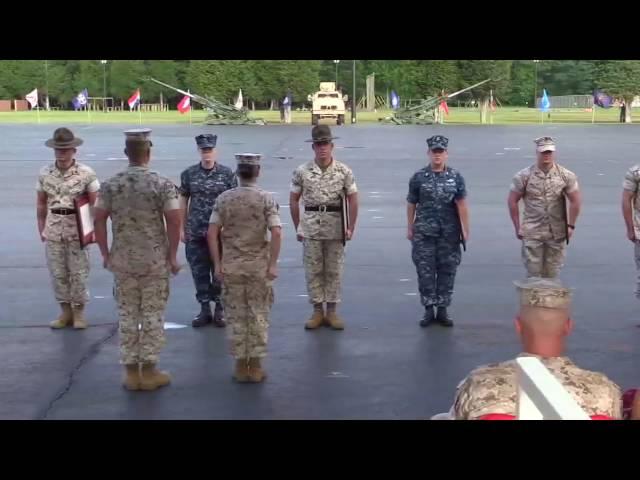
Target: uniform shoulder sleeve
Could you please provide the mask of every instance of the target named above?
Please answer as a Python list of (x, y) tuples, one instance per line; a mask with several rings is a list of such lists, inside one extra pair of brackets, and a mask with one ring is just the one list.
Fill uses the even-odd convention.
[(344, 171), (344, 188), (347, 195), (351, 195), (357, 193), (358, 189), (357, 190), (357, 185), (351, 168), (344, 164), (341, 165)]
[(50, 167), (48, 166), (43, 166), (39, 171), (38, 177), (36, 183), (36, 191), (41, 192), (45, 191), (44, 190), (43, 184), (44, 182), (44, 177), (48, 174)]
[(214, 202), (213, 209), (212, 207), (212, 212), (209, 219), (209, 224), (221, 225), (221, 221), (222, 221), (221, 217), (222, 207), (224, 203), (226, 197), (226, 192), (224, 192), (218, 196)]
[(82, 172), (86, 180), (86, 191), (91, 192), (98, 192), (100, 189), (100, 184), (98, 180), (96, 172), (90, 167), (86, 165), (82, 164), (79, 168)]
[(170, 180), (168, 178), (160, 177), (161, 187), (160, 189), (164, 212), (168, 211), (175, 210), (180, 208), (179, 198), (179, 194), (178, 189), (174, 183)]
[(293, 193), (298, 193), (296, 194), (302, 193), (304, 180), (304, 175), (303, 173), (304, 165), (296, 168), (293, 172), (291, 181), (290, 190)]
[(561, 167), (566, 186), (566, 193), (572, 193), (579, 190), (578, 180), (577, 179), (577, 175), (573, 172), (563, 167)]
[(456, 193), (453, 199), (458, 200), (463, 199), (467, 197), (467, 192), (465, 180), (461, 173), (456, 170)]
[(272, 195), (267, 192), (263, 192), (265, 207), (264, 211), (265, 217), (266, 222), (269, 229), (282, 226), (281, 221), (279, 214), (279, 206)]
[(409, 182), (409, 187), (407, 197), (407, 202), (416, 205), (419, 201), (420, 185), (419, 176), (420, 172), (416, 172), (410, 179)]
[(511, 187), (511, 191), (521, 194), (525, 194), (526, 185), (528, 181), (530, 174), (530, 168), (526, 168), (521, 170), (515, 174), (512, 180)]
[(106, 211), (111, 211), (112, 205), (112, 193), (111, 184), (109, 181), (105, 181), (100, 187), (97, 200), (94, 208), (102, 209)]
[(227, 178), (227, 183), (228, 189), (238, 188), (238, 180), (236, 175), (233, 170), (227, 167), (228, 171)]
[(640, 165), (637, 165), (630, 168), (626, 173), (624, 177), (623, 186), (624, 190), (627, 190), (636, 193), (638, 190), (638, 186), (640, 178)]
[(190, 197), (191, 194), (190, 189), (190, 168), (187, 168), (181, 173), (180, 178), (180, 182), (179, 193), (184, 197)]

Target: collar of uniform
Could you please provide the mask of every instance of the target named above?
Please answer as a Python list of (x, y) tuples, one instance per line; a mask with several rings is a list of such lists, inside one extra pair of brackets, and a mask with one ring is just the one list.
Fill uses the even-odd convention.
[(54, 162), (52, 171), (54, 172), (61, 177), (64, 178), (71, 176), (77, 173), (78, 169), (77, 166), (78, 164), (76, 159), (75, 158), (73, 163), (68, 169), (64, 171), (59, 168), (57, 162), (57, 160), (55, 161)]
[(449, 167), (445, 164), (444, 168), (442, 172), (436, 172), (432, 170), (430, 162), (426, 167), (426, 173), (446, 173), (449, 171)]
[(207, 169), (203, 167), (202, 162), (199, 162), (198, 165), (200, 169), (201, 170), (208, 173), (212, 173), (217, 171), (218, 169), (218, 162), (216, 161), (211, 169)]
[(334, 157), (333, 156), (330, 164), (329, 164), (325, 170), (324, 170), (319, 166), (315, 160), (312, 161), (311, 170), (314, 170), (318, 172), (323, 173), (328, 172), (334, 169), (336, 161)]
[(554, 162), (554, 163), (547, 173), (539, 167), (537, 163), (533, 165), (533, 168), (532, 173), (540, 176), (545, 177), (548, 175), (559, 172), (558, 164)]
[(129, 164), (128, 166), (128, 170), (141, 171), (145, 171), (149, 170), (149, 166), (147, 165), (133, 165)]
[(240, 181), (239, 184), (239, 186), (244, 187), (257, 187), (257, 182), (255, 181)]
[(533, 357), (537, 358), (541, 360), (545, 358), (551, 358), (556, 360), (561, 361), (564, 363), (573, 365), (573, 363), (569, 358), (565, 356), (553, 357), (545, 357), (535, 354), (527, 352), (521, 352), (517, 357), (517, 358), (526, 357)]

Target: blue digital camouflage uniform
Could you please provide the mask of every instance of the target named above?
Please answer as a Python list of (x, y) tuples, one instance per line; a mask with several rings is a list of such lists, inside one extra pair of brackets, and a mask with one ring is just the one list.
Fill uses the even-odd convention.
[(450, 305), (453, 292), (456, 272), (461, 260), (460, 225), (455, 201), (467, 197), (464, 179), (457, 170), (446, 166), (444, 172), (433, 172), (430, 165), (415, 173), (409, 183), (408, 202), (416, 205), (416, 215), (412, 245), (412, 259), (416, 267), (422, 304), (425, 308), (431, 306), (446, 307)]
[(196, 289), (196, 298), (199, 303), (208, 305), (208, 302), (215, 302), (217, 307), (220, 302), (221, 285), (214, 275), (214, 266), (209, 253), (206, 236), (209, 225), (209, 219), (216, 199), (224, 191), (237, 187), (237, 178), (231, 169), (223, 165), (216, 163), (212, 169), (207, 170), (199, 163), (186, 169), (181, 175), (180, 195), (189, 199), (189, 207), (185, 226), (186, 244), (185, 251), (187, 260), (190, 266)]

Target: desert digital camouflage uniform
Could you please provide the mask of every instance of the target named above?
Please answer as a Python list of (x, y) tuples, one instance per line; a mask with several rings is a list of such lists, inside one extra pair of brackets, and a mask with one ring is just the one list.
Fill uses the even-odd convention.
[[(341, 283), (345, 251), (342, 241), (342, 222), (340, 212), (316, 211), (303, 211), (298, 230), (304, 235), (303, 250), (303, 258), (309, 299), (312, 304), (337, 303), (341, 301)], [(357, 192), (357, 186), (351, 169), (334, 158), (329, 166), (323, 171), (314, 160), (304, 164), (294, 170), (290, 191), (300, 194), (304, 207), (341, 207), (341, 196), (351, 195)]]
[[(221, 267), (223, 275), (222, 296), (226, 317), (231, 327), (231, 351), (235, 359), (260, 359), (266, 357), (270, 308), (274, 302), (273, 281), (267, 278), (270, 256), (269, 229), (282, 226), (277, 204), (271, 194), (259, 188), (256, 184), (240, 180), (240, 186), (222, 193), (216, 200), (209, 222), (221, 227), (222, 251)], [(251, 159), (239, 158), (238, 160), (250, 164)]]
[(51, 276), (56, 300), (60, 303), (68, 303), (74, 305), (83, 305), (89, 301), (89, 295), (86, 284), (90, 268), (88, 248), (82, 249), (79, 241), (76, 214), (56, 214), (51, 210), (68, 209), (74, 210), (74, 198), (86, 192), (97, 192), (100, 187), (96, 174), (93, 169), (76, 161), (65, 173), (58, 169), (55, 162), (41, 169), (36, 186), (36, 191), (45, 193), (47, 198), (47, 214), (44, 232), (46, 239), (46, 253), (47, 263)]
[(562, 198), (563, 192), (570, 193), (577, 191), (579, 187), (575, 173), (555, 163), (548, 172), (544, 172), (535, 164), (516, 173), (512, 181), (511, 190), (523, 195), (524, 212), (521, 227), (523, 237), (522, 256), (529, 277), (542, 277), (553, 278), (557, 276), (563, 264), (565, 253), (566, 243), (565, 224)]
[(120, 320), (119, 324), (121, 363), (125, 365), (157, 363), (159, 351), (165, 343), (163, 314), (169, 295), (169, 269), (167, 264), (168, 242), (164, 220), (164, 211), (179, 209), (178, 189), (170, 180), (144, 166), (130, 166), (126, 170), (105, 181), (101, 188), (96, 207), (110, 212), (113, 236), (108, 268), (115, 276), (114, 296), (117, 302)]
[[(455, 419), (472, 420), (491, 413), (516, 415), (517, 390), (518, 386), (516, 364), (515, 359), (510, 361), (486, 365), (475, 370), (459, 385), (454, 406)], [(615, 419), (622, 419), (622, 393), (620, 388), (603, 374), (581, 369), (566, 357), (555, 357), (549, 358), (537, 357), (560, 382), (588, 415), (606, 415)], [(528, 354), (521, 354), (520, 356), (535, 356)]]
[(636, 239), (634, 250), (634, 254), (637, 273), (637, 279), (635, 295), (640, 300), (640, 242), (637, 240), (640, 239), (640, 206), (637, 199), (638, 189), (640, 182), (640, 165), (635, 165), (626, 172), (623, 184), (623, 189), (634, 193), (633, 202), (633, 222)]
[[(458, 386), (452, 412), (455, 419), (476, 419), (487, 414), (498, 414), (517, 415), (517, 394), (518, 384), (516, 363), (514, 359), (506, 362), (490, 364), (473, 370)], [(604, 415), (617, 419), (622, 419), (622, 393), (620, 388), (603, 374), (578, 368), (568, 357), (543, 357), (523, 352), (517, 357), (530, 356), (538, 358), (557, 379), (588, 415)], [(571, 294), (570, 290), (563, 287), (556, 281), (543, 278), (530, 278), (525, 282), (516, 282), (520, 292), (520, 304), (524, 306), (551, 308), (568, 308)]]

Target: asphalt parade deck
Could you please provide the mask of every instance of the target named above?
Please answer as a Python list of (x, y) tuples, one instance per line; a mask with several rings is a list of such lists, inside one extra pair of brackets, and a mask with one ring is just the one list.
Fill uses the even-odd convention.
[[(310, 126), (154, 126), (152, 167), (177, 182), (182, 169), (199, 161), (193, 137), (202, 132), (218, 133), (219, 162), (233, 167), (235, 152), (259, 152), (264, 155), (261, 185), (274, 193), (280, 204), (285, 234), (269, 334), (268, 379), (261, 385), (236, 384), (231, 380), (232, 364), (225, 331), (210, 326), (195, 330), (189, 325), (198, 308), (188, 266), (174, 279), (166, 316), (168, 342), (161, 355), (161, 366), (173, 374), (173, 384), (156, 392), (127, 392), (121, 387), (116, 310), (112, 294), (113, 276), (103, 268), (97, 246), (91, 246), (90, 302), (86, 314), (91, 327), (84, 331), (52, 331), (47, 325), (58, 313), (36, 225), (35, 185), (39, 169), (53, 160), (53, 152), (44, 146), (56, 125), (2, 125), (0, 157), (0, 286), (0, 419), (424, 419), (449, 408), (457, 383), (476, 365), (512, 358), (520, 351), (513, 325), (518, 299), (512, 281), (524, 278), (524, 269), (505, 203), (512, 174), (535, 161), (533, 138), (547, 133), (557, 138), (559, 162), (577, 173), (585, 201), (561, 277), (574, 291), (575, 330), (569, 340), (569, 354), (579, 366), (604, 372), (624, 389), (639, 384), (640, 346), (639, 305), (633, 294), (636, 276), (631, 243), (627, 240), (619, 206), (624, 172), (639, 160), (638, 126), (404, 126), (364, 125), (336, 127), (336, 157), (353, 167), (360, 193), (360, 213), (355, 238), (348, 246), (341, 309), (346, 325), (345, 331), (304, 331), (303, 324), (310, 312), (304, 279), (301, 246), (295, 239), (288, 208), (289, 181), (294, 167), (311, 159)], [(468, 186), (472, 236), (458, 272), (452, 312), (455, 328), (418, 328), (421, 313), (415, 272), (406, 238), (405, 199), (409, 177), (426, 162), (426, 138), (438, 132), (450, 137), (450, 164), (462, 171)], [(74, 132), (86, 141), (77, 155), (104, 179), (125, 167), (123, 126), (74, 126)], [(183, 247), (178, 258), (186, 265)]]

